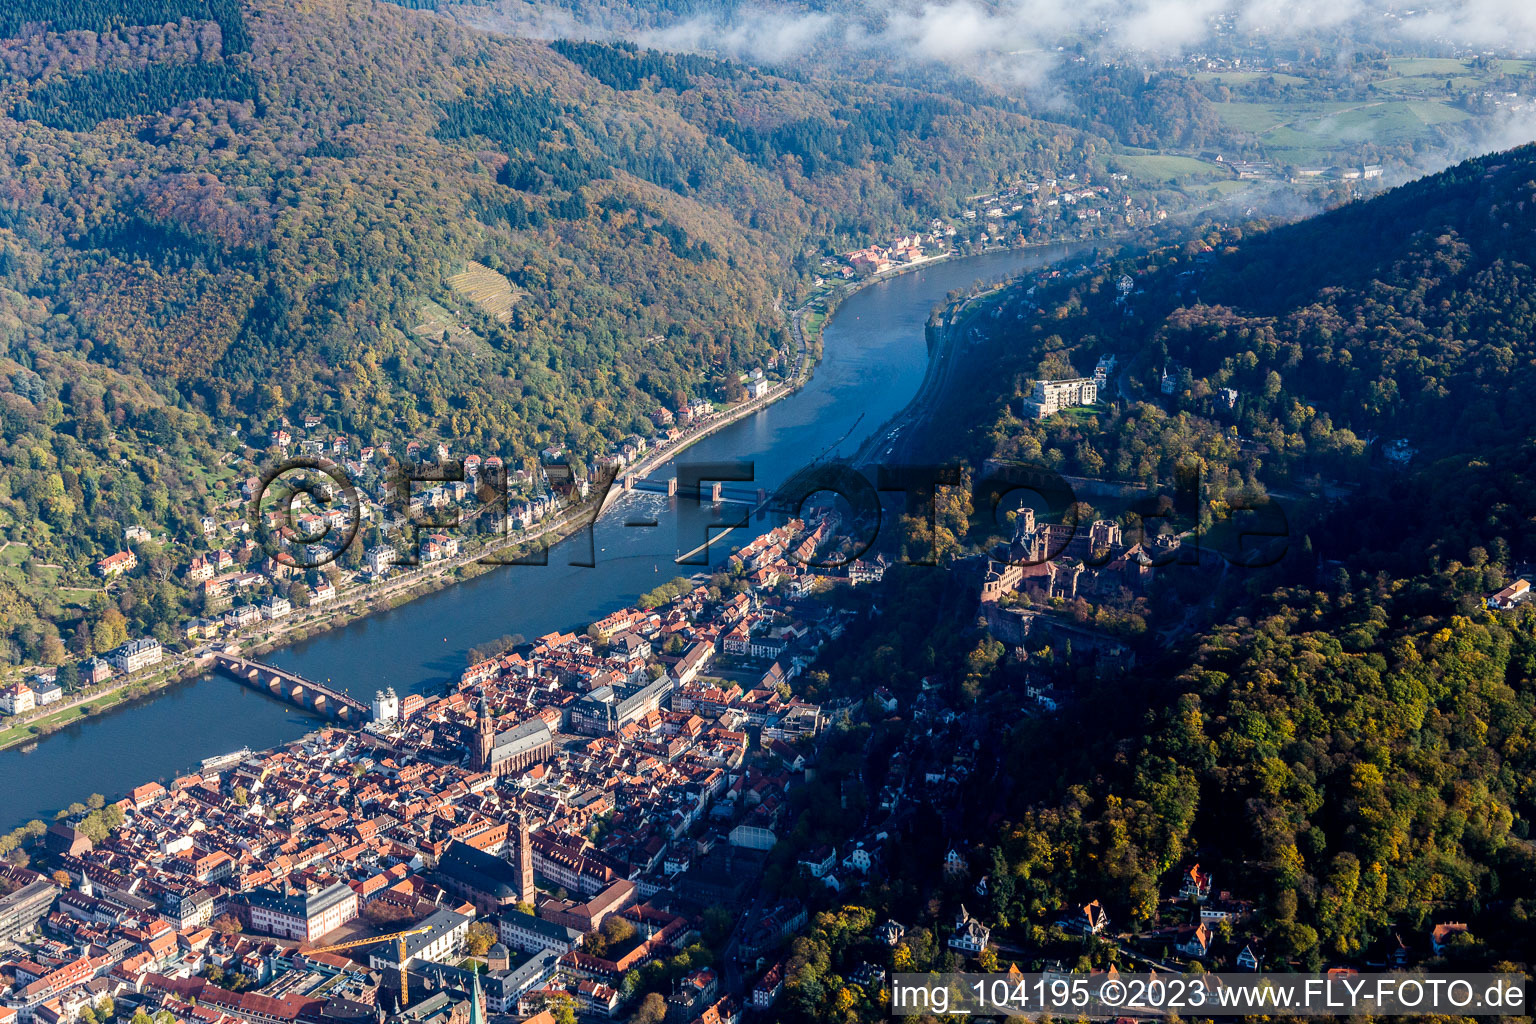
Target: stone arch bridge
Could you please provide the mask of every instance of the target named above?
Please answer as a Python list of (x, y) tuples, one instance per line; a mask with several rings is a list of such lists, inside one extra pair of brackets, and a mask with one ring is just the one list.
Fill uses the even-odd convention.
[(219, 652), (213, 655), (213, 665), (242, 684), (304, 709), (351, 725), (360, 726), (370, 718), (370, 707), (338, 688), (315, 682), (295, 673), (231, 654)]

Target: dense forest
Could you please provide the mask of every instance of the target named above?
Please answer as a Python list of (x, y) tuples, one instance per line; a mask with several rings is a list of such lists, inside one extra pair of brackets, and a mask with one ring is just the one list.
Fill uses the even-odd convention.
[(1044, 116), (1093, 131), (1132, 147), (1172, 147), (1184, 150), (1213, 147), (1219, 150), (1231, 146), (1241, 136), (1225, 124), (1196, 81), (1187, 75), (1164, 71), (1150, 73), (1138, 67), (1084, 62), (1065, 65), (1060, 88), (1069, 99), (1064, 109), (1046, 109)]
[(692, 87), (698, 74), (729, 79), (742, 74), (745, 70), (741, 66), (700, 55), (663, 53), (639, 48), (636, 44), (627, 42), (603, 43), (559, 39), (551, 42), (551, 48), (609, 87), (618, 90), (636, 90), (646, 83), (680, 92)]
[[(1385, 963), (1400, 945), (1425, 960), (1429, 928), (1447, 920), (1468, 925), (1434, 963), (1526, 970), (1536, 942), (1536, 790), (1536, 606), (1492, 612), (1484, 598), (1532, 568), (1536, 417), (1525, 400), (1536, 322), (1529, 299), (1536, 146), (1471, 161), (1378, 198), (1283, 228), (1221, 233), (1059, 278), (1024, 280), (1001, 303), (1036, 302), (1031, 321), (998, 327), (996, 404), (972, 423), (971, 456), (1025, 456), (1104, 477), (1122, 457), (1154, 481), (1196, 458), (1216, 483), (1296, 482), (1303, 466), (1322, 482), (1289, 498), (1292, 540), (1278, 564), (1241, 573), (1169, 568), (1150, 593), (1154, 618), (1133, 672), (1103, 675), (1049, 662), (1050, 649), (1010, 656), (977, 619), (974, 575), (911, 566), (888, 574), (877, 605), (809, 674), (826, 695), (864, 696), (877, 681), (891, 689), (904, 713), (850, 729), (816, 782), (828, 792), (879, 776), (893, 751), (922, 751), (926, 739), (905, 713), (931, 691), (947, 694), (986, 764), (958, 806), (919, 807), (893, 852), (889, 878), (854, 907), (832, 898), (790, 963), (789, 1001), (799, 1019), (874, 1019), (878, 1012), (846, 975), (877, 950), (869, 923), (889, 913), (908, 924), (897, 964), (954, 970), (943, 940), (957, 902), (982, 918), (1025, 970), (1049, 959), (1100, 967), (1122, 956), (1114, 943), (1064, 932), (1056, 922), (1090, 900), (1100, 900), (1117, 932), (1146, 932), (1187, 920), (1187, 901), (1176, 900), (1180, 874), (1198, 862), (1253, 913), (1222, 931), (1203, 966), (1226, 966), (1245, 944), (1263, 952), (1267, 965), (1307, 968)], [(1030, 380), (1089, 370), (1103, 353), (1120, 354), (1132, 394), (1090, 414), (1025, 423), (1012, 413)], [(1046, 672), (1071, 682), (1059, 711), (1018, 716), (1017, 695)], [(1346, 429), (1363, 437), (1406, 437), (1416, 456), (1372, 459), (1372, 444), (1337, 441)], [(999, 524), (978, 508), (958, 552), (975, 551), (996, 538)], [(940, 878), (935, 869), (949, 847), (965, 849), (971, 867), (961, 878)], [(812, 814), (802, 826), (805, 842), (825, 841), (847, 827)], [(1160, 630), (1192, 610), (1199, 626), (1170, 645)], [(1237, 409), (1211, 405), (1207, 397), (1229, 384), (1243, 391)], [(1184, 368), (1166, 395), (1160, 377), (1170, 357)], [(1207, 515), (1221, 502), (1222, 486), (1209, 487)], [(1090, 467), (1080, 453), (1090, 445), (1105, 461)], [(1250, 438), (1266, 439), (1271, 451), (1257, 458)]]
[[(548, 44), (473, 31), (433, 14), (355, 0), (297, 6), (272, 0), (22, 0), (0, 12), (0, 116), (7, 117), (0, 194), (0, 467), (0, 533), (24, 544), (27, 565), (60, 567), (72, 589), (42, 585), (18, 563), (1, 573), (0, 662), (57, 663), (61, 640), (90, 635), (110, 611), (133, 634), (169, 631), (192, 610), (175, 570), (202, 546), (199, 517), (236, 501), (239, 477), (264, 460), (269, 431), (313, 414), (360, 446), (417, 439), (524, 461), (550, 443), (590, 458), (631, 432), (652, 433), (655, 407), (730, 391), (739, 373), (783, 360), (790, 342), (778, 304), (815, 276), (819, 254), (914, 230), (936, 214), (954, 215), (962, 197), (1020, 177), (1088, 166), (1104, 140), (1075, 130), (909, 88), (778, 75), (724, 60), (658, 54), (626, 45)], [(90, 596), (89, 563), (124, 546), (123, 529), (137, 523), (168, 530), (112, 594)], [(517, 299), (503, 316), (485, 312), (449, 282), (473, 260), (504, 276)]]
[[(1531, 250), (1521, 243), (1536, 223), (1529, 197), (1532, 153), (1526, 148), (1465, 163), (1377, 198), (1272, 231), (1263, 221), (1217, 231), (1133, 261), (1116, 262), (1068, 280), (1042, 283), (1033, 298), (1017, 297), (1025, 316), (1000, 334), (1009, 342), (993, 371), (1016, 382), (1012, 393), (998, 394), (989, 431), (972, 437), (973, 450), (1043, 462), (1065, 472), (1152, 483), (1172, 479), (1175, 466), (1193, 461), (1219, 485), (1251, 488), (1314, 486), (1321, 480), (1354, 484), (1398, 441), (1428, 457), (1504, 442), (1529, 417), (1523, 395), (1533, 382)], [(1020, 403), (1036, 380), (1087, 373), (1102, 355), (1115, 355), (1131, 392), (1085, 415), (1036, 423), (1020, 420)]]
[(218, 63), (156, 64), (141, 69), (86, 72), (30, 91), (29, 99), (12, 107), (9, 115), (17, 121), (36, 121), (46, 126), (76, 132), (89, 130), (108, 118), (138, 117), (198, 99), (241, 101), (256, 101), (256, 84), (249, 74)]
[(124, 27), (162, 24), (186, 19), (211, 21), (219, 27), (225, 54), (243, 53), (250, 48), (250, 38), (239, 0), (11, 0), (0, 13), (0, 38), (16, 37), (28, 24), (40, 24), (56, 34), (83, 31), (109, 33)]

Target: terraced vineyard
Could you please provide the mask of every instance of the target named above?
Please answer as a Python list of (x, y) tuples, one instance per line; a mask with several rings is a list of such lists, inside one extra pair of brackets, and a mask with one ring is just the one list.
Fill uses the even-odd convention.
[(489, 315), (505, 324), (511, 320), (511, 310), (520, 296), (518, 292), (504, 275), (477, 261), (470, 261), (466, 270), (449, 278), (448, 282), (452, 289)]

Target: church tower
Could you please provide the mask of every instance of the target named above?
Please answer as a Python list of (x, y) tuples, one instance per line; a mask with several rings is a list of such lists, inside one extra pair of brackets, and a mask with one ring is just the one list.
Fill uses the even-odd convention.
[(478, 771), (489, 771), (492, 767), (492, 752), (495, 740), (495, 726), (486, 703), (483, 698), (477, 719), (473, 767)]
[(472, 973), (472, 986), (470, 996), (469, 1024), (485, 1024), (486, 1017), (483, 1005), (483, 998), (479, 978), (479, 971), (475, 969)]
[(526, 819), (522, 813), (518, 813), (515, 822), (515, 848), (513, 852), (513, 861), (518, 875), (519, 901), (531, 906), (535, 904), (537, 891), (534, 882), (530, 834)]

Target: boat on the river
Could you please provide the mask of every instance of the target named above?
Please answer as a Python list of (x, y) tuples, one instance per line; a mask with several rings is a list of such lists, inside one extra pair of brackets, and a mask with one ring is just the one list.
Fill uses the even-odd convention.
[(252, 751), (247, 747), (242, 747), (240, 750), (203, 759), (200, 763), (203, 770), (208, 771), (220, 770), (238, 763), (251, 755)]

